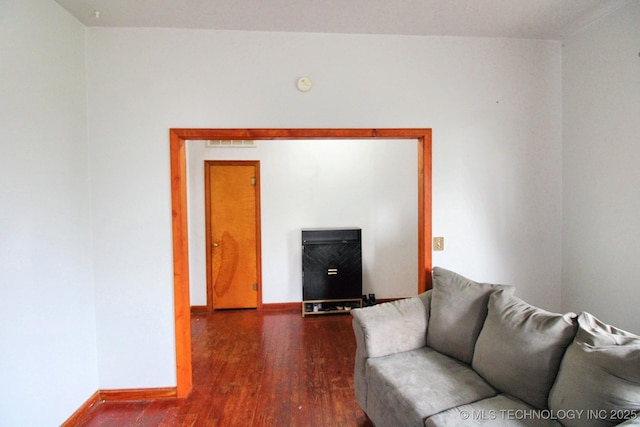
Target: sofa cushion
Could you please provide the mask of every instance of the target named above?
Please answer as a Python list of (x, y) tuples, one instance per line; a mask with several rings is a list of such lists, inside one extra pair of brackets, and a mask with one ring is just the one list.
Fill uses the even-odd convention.
[(548, 393), (554, 382), (563, 355), (576, 334), (577, 326), (575, 313), (560, 314), (552, 313), (533, 306), (514, 296), (497, 291), (489, 298), (488, 315), (477, 341), (472, 366), (482, 377), (499, 390), (510, 394), (539, 409), (547, 408)]
[(510, 427), (563, 427), (558, 421), (554, 420), (552, 414), (535, 409), (523, 402), (509, 395), (501, 394), (500, 395), (450, 409), (435, 415), (427, 419), (424, 427), (456, 427), (462, 425), (467, 426)]
[(487, 313), (487, 304), (490, 293), (498, 289), (505, 289), (512, 293), (514, 289), (512, 286), (478, 283), (451, 271), (438, 267), (433, 267), (433, 289), (431, 307), (431, 311), (427, 333), (427, 345), (443, 353), (466, 363), (471, 363), (476, 340), (481, 329)]
[(625, 418), (640, 418), (640, 337), (609, 325), (605, 324), (589, 313), (581, 313), (578, 319), (579, 329), (575, 338), (569, 347), (562, 361), (556, 382), (551, 391), (549, 398), (549, 406), (554, 411), (569, 410), (591, 412), (592, 416), (565, 422), (566, 426), (610, 426), (619, 423)]
[(398, 352), (407, 351), (426, 346), (426, 332), (429, 313), (428, 301), (430, 292), (428, 291), (423, 295), (375, 305), (370, 307), (355, 309), (351, 311), (354, 320), (358, 322), (364, 335), (363, 343), (368, 357), (379, 357)]
[(419, 349), (378, 358), (367, 359), (368, 386), (367, 391), (367, 413), (377, 426), (423, 426), (425, 418), (447, 409), (496, 395), (496, 391), (467, 365), (427, 347)]

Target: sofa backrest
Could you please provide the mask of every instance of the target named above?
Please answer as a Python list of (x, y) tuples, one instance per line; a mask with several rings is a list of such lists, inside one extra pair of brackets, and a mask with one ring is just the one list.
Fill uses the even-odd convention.
[(556, 413), (571, 413), (579, 415), (571, 419), (562, 420), (563, 424), (568, 427), (591, 426), (609, 426), (618, 424), (627, 419), (640, 419), (640, 336), (628, 332), (604, 323), (589, 313), (583, 311), (578, 318), (578, 331), (573, 341), (569, 346), (561, 363), (557, 378), (549, 396), (549, 407)]
[(471, 363), (477, 338), (481, 330), (487, 314), (487, 303), (492, 292), (501, 289), (509, 293), (513, 293), (515, 288), (511, 286), (476, 282), (453, 272), (440, 267), (433, 267), (433, 289), (429, 321), (427, 332), (427, 345), (440, 352), (455, 358), (467, 364)]
[(472, 365), (473, 369), (495, 388), (511, 395), (539, 409), (547, 409), (548, 396), (557, 374), (564, 353), (576, 334), (577, 329), (576, 314), (572, 313), (561, 314), (549, 312), (531, 305), (512, 295), (506, 294), (502, 291), (497, 291), (490, 296), (488, 307), (488, 314), (476, 344)]

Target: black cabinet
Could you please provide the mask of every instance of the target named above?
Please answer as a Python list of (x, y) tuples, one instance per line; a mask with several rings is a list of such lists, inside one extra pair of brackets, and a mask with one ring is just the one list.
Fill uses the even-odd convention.
[(303, 291), (302, 314), (320, 314), (340, 312), (346, 312), (355, 307), (360, 307), (362, 303), (362, 261), (361, 228), (332, 228), (330, 229), (302, 229), (302, 263)]

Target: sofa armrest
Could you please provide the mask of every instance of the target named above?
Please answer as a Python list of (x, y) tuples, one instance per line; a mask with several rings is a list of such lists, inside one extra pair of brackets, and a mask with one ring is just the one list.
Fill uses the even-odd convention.
[(419, 296), (352, 310), (353, 323), (359, 355), (363, 357), (379, 357), (395, 353), (407, 351), (426, 346), (426, 334), (430, 308), (431, 291), (427, 291)]
[(356, 350), (354, 372), (354, 380), (355, 394), (358, 402), (362, 409), (367, 413), (367, 395), (366, 360), (370, 357), (378, 357), (404, 351), (420, 348), (426, 345), (426, 332), (430, 310), (431, 296), (431, 290), (415, 297), (376, 305), (375, 306), (350, 310), (353, 317), (353, 327), (356, 340)]
[(640, 426), (640, 414), (638, 414), (635, 419), (630, 419), (622, 423), (617, 425), (619, 427), (625, 427), (636, 426)]

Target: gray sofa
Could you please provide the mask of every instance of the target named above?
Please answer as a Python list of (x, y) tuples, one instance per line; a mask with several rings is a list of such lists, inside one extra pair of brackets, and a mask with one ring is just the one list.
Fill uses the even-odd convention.
[(588, 313), (552, 313), (530, 305), (514, 296), (514, 287), (475, 282), (446, 269), (435, 267), (433, 271), (433, 289), (418, 296), (351, 311), (357, 346), (354, 379), (356, 396), (359, 404), (376, 427), (485, 425), (490, 426), (583, 426), (640, 425), (640, 337), (603, 323)]

